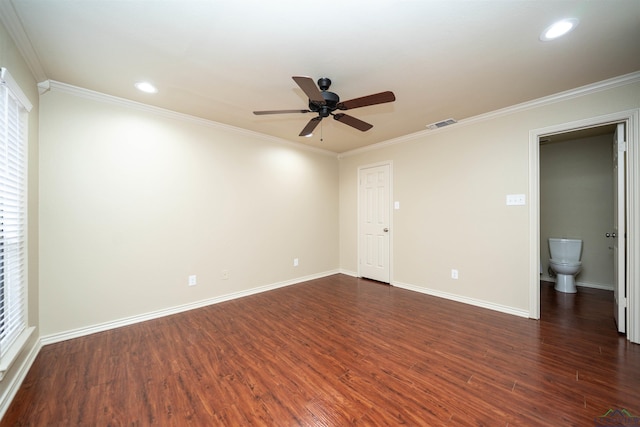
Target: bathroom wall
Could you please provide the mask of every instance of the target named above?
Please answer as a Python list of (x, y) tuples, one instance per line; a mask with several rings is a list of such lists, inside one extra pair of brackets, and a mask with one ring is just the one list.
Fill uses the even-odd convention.
[(613, 289), (613, 263), (612, 238), (605, 238), (605, 233), (613, 231), (613, 195), (612, 134), (545, 144), (540, 145), (540, 246), (544, 280), (549, 280), (548, 267), (549, 254), (548, 237), (579, 238), (583, 240), (583, 251), (582, 255), (583, 269), (576, 279), (578, 285), (609, 289)]

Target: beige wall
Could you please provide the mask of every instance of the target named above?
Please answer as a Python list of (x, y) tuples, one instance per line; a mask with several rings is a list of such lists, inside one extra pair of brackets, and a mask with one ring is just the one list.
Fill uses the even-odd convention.
[[(40, 328), (0, 386), (2, 397), (28, 352), (35, 348), (36, 339), (195, 302), (238, 293), (340, 269), (348, 273), (357, 273), (357, 168), (382, 161), (393, 161), (393, 195), (402, 208), (393, 212), (393, 282), (429, 292), (442, 293), (522, 311), (529, 310), (528, 277), (530, 238), (528, 206), (505, 207), (505, 194), (528, 193), (530, 130), (640, 107), (640, 84), (635, 83), (508, 114), (500, 114), (413, 136), (403, 142), (345, 155), (341, 159), (283, 144), (250, 133), (172, 117), (54, 89), (38, 100), (36, 83), (6, 31), (0, 25), (0, 66), (7, 66), (35, 106), (30, 116), (29, 194), (29, 324)], [(198, 285), (187, 287), (187, 275), (197, 274)], [(450, 279), (451, 268), (459, 269), (459, 281)], [(300, 258), (300, 267), (292, 267), (292, 258)], [(221, 279), (222, 270), (229, 270), (229, 280)]]
[(550, 257), (547, 238), (552, 237), (579, 238), (583, 241), (582, 263), (583, 267), (577, 279), (579, 285), (593, 286), (613, 289), (613, 263), (612, 238), (605, 238), (605, 233), (613, 231), (613, 171), (612, 148), (613, 134), (540, 145), (540, 243), (543, 278), (548, 278), (548, 261)]
[[(636, 83), (554, 102), (509, 113), (492, 115), (432, 132), (425, 132), (399, 144), (388, 144), (377, 149), (343, 156), (340, 162), (340, 264), (343, 271), (357, 272), (357, 167), (386, 160), (393, 161), (393, 198), (400, 202), (401, 210), (393, 210), (393, 282), (430, 293), (445, 294), (527, 313), (529, 309), (529, 280), (530, 238), (528, 206), (505, 206), (506, 194), (529, 194), (529, 134), (531, 130), (640, 107), (640, 84)], [(450, 279), (451, 268), (459, 269), (459, 280)]]
[(38, 274), (38, 201), (38, 142), (39, 102), (36, 82), (29, 69), (4, 27), (0, 24), (0, 67), (6, 67), (32, 104), (33, 108), (29, 115), (28, 154), (28, 268), (28, 325), (36, 327), (36, 332), (32, 335), (30, 340), (2, 381), (0, 381), (0, 407), (4, 402), (6, 394), (11, 392), (10, 387), (12, 383), (20, 374), (20, 369), (28, 358), (28, 354), (36, 348), (38, 340), (39, 310), (38, 303), (39, 299)]
[[(274, 142), (253, 134), (202, 122), (181, 120), (103, 101), (74, 95), (71, 91), (54, 89), (41, 97), (41, 140), (40, 163), (41, 192), (40, 269), (40, 322), (43, 337), (54, 334), (254, 289), (338, 269), (338, 162), (335, 156)], [(197, 275), (197, 286), (187, 287), (187, 277)], [(222, 280), (222, 270), (229, 270), (229, 280)], [(300, 266), (293, 268), (293, 257), (299, 258)]]

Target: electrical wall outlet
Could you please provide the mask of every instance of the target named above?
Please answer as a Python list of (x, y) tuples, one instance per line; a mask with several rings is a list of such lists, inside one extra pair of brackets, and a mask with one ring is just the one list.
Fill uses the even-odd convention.
[(196, 275), (190, 275), (188, 278), (188, 286), (195, 286), (197, 284), (197, 280)]
[(298, 258), (294, 258), (293, 261), (293, 266), (296, 267), (299, 265), (299, 260)]
[(451, 272), (451, 278), (454, 279), (458, 279), (458, 270), (456, 269), (452, 269)]
[(224, 280), (228, 280), (229, 278), (229, 271), (227, 270), (222, 270), (221, 274), (221, 278)]

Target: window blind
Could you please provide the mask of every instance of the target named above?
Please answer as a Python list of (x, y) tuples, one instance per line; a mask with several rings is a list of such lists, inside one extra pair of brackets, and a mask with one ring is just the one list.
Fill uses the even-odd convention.
[(0, 360), (7, 354), (16, 340), (26, 328), (26, 201), (26, 151), (27, 115), (31, 105), (4, 67), (0, 75)]

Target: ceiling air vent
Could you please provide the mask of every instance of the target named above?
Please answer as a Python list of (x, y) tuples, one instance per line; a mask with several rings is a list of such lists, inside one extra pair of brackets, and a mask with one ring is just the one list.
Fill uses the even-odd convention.
[(427, 125), (427, 128), (433, 130), (441, 128), (447, 126), (457, 123), (456, 119), (450, 118), (445, 120), (431, 124)]

